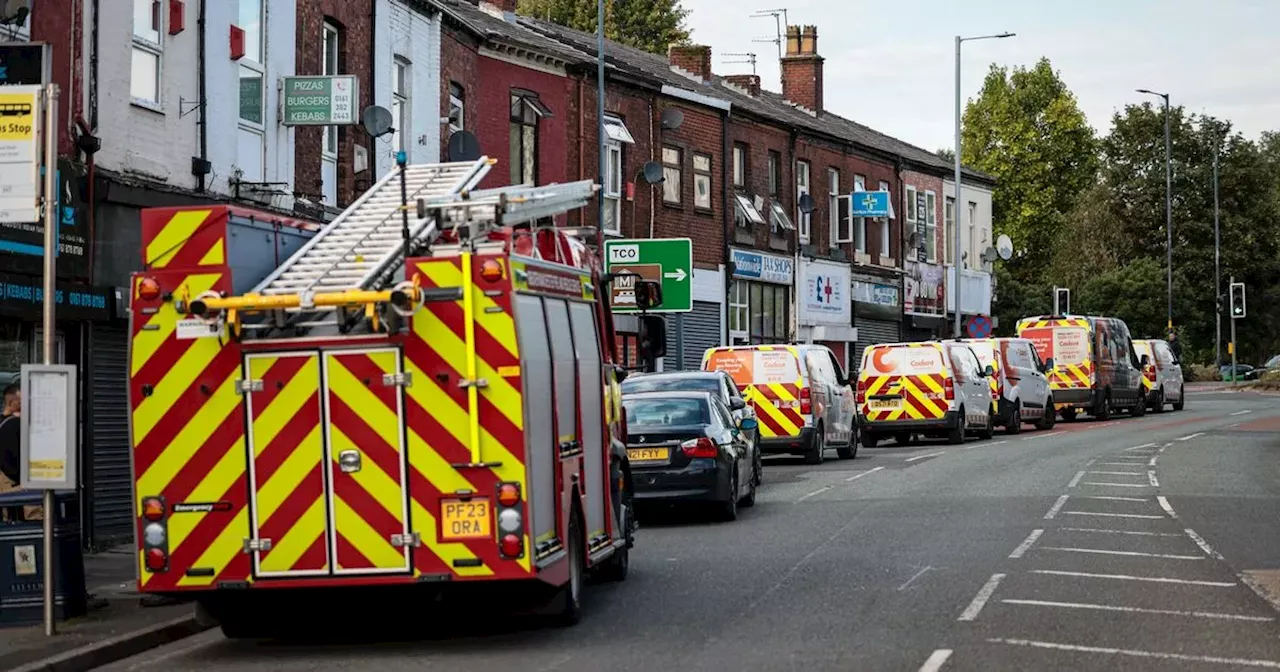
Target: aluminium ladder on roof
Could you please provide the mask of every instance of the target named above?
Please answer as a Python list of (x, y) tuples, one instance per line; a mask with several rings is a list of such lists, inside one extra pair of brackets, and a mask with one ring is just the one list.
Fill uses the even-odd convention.
[[(414, 165), (391, 171), (330, 223), (326, 225), (300, 249), (253, 289), (253, 293), (267, 295), (307, 294), (313, 292), (332, 292), (353, 289), (370, 289), (397, 262), (403, 246), (400, 171), (405, 170), (407, 202), (466, 194), (482, 180), (493, 164), (486, 156), (475, 161)], [(410, 241), (435, 235), (433, 218), (418, 219), (415, 213), (409, 213)]]
[(554, 184), (536, 187), (526, 186), (509, 186), (422, 199), (421, 205), (430, 219), (438, 216), (443, 231), (467, 226), (470, 240), (481, 240), (486, 232), (495, 226), (509, 226), (531, 223), (589, 205), (599, 186), (591, 179), (575, 182)]

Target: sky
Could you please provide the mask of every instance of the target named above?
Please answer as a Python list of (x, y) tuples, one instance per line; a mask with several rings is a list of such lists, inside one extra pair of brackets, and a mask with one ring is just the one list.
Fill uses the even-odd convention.
[(724, 54), (755, 53), (764, 88), (780, 91), (777, 45), (771, 43), (776, 31), (774, 17), (752, 18), (752, 12), (786, 7), (791, 25), (817, 25), (820, 54), (825, 57), (825, 108), (928, 150), (954, 147), (955, 87), (954, 38), (1013, 32), (1012, 38), (963, 43), (961, 92), (965, 101), (977, 94), (992, 63), (1010, 67), (1033, 65), (1041, 56), (1049, 58), (1095, 129), (1106, 134), (1113, 114), (1127, 105), (1160, 99), (1134, 92), (1140, 87), (1170, 94), (1172, 105), (1230, 121), (1235, 129), (1253, 140), (1263, 131), (1280, 129), (1280, 48), (1274, 32), (1280, 24), (1280, 0), (971, 0), (901, 0), (875, 3), (859, 0), (684, 0), (693, 42), (713, 47), (713, 70), (719, 75), (752, 72), (744, 57)]

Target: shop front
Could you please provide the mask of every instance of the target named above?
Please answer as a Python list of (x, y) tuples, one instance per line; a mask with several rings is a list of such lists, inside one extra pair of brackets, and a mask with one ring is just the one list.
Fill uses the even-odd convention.
[(858, 330), (858, 337), (853, 358), (855, 369), (860, 367), (862, 354), (869, 345), (902, 341), (902, 317), (901, 288), (897, 279), (874, 275), (858, 273), (852, 276), (854, 320)]
[(822, 344), (830, 348), (847, 372), (854, 344), (858, 339), (858, 329), (853, 327), (852, 283), (850, 266), (846, 263), (832, 262), (813, 259), (803, 259), (800, 264), (797, 294), (798, 328), (797, 340), (801, 342)]
[(733, 279), (730, 287), (728, 315), (730, 345), (758, 344), (792, 343), (791, 322), (792, 291), (795, 277), (793, 258), (734, 248), (731, 252)]
[(904, 303), (903, 339), (911, 341), (922, 341), (948, 336), (947, 309), (945, 291), (945, 274), (942, 266), (918, 262), (907, 262), (904, 283), (905, 294)]

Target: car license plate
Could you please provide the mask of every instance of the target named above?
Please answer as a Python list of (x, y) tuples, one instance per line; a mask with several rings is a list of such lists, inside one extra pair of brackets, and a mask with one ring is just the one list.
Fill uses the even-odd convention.
[(630, 460), (638, 462), (665, 461), (669, 459), (670, 452), (668, 448), (629, 448), (628, 453)]
[(896, 410), (901, 407), (902, 399), (871, 399), (869, 405), (870, 409), (875, 410)]
[(490, 503), (487, 499), (474, 499), (467, 501), (455, 499), (441, 499), (442, 538), (447, 540), (488, 538), (492, 536), (491, 526)]

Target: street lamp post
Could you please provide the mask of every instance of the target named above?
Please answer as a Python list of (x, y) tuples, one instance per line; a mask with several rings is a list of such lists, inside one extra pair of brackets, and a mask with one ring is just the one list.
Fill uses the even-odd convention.
[(1167, 330), (1171, 333), (1173, 329), (1172, 313), (1173, 309), (1172, 274), (1172, 225), (1171, 202), (1171, 151), (1170, 128), (1170, 95), (1166, 93), (1161, 93), (1146, 89), (1138, 89), (1137, 92), (1162, 98), (1164, 107), (1166, 168), (1166, 189), (1167, 283)]
[[(961, 338), (961, 256), (962, 252), (961, 237), (964, 210), (962, 206), (961, 131), (962, 111), (961, 82), (961, 46), (963, 42), (990, 39), (1001, 39), (1015, 36), (1015, 33), (1007, 32), (999, 34), (971, 37), (955, 36), (955, 145), (954, 168), (955, 191), (953, 207), (953, 225), (955, 229), (953, 233), (953, 260), (955, 283), (951, 290), (955, 303), (954, 338)], [(915, 207), (913, 203), (907, 207)]]
[(1215, 368), (1221, 365), (1221, 323), (1220, 258), (1219, 209), (1219, 145), (1215, 139), (1213, 161), (1213, 188), (1214, 210), (1215, 266), (1215, 301), (1218, 308), (1216, 312), (1215, 349)]
[(598, 182), (600, 187), (597, 202), (596, 242), (599, 253), (603, 256), (604, 234), (603, 226), (605, 215), (605, 177), (607, 160), (605, 138), (605, 11), (605, 0), (598, 0), (597, 39), (598, 56), (597, 65), (597, 121), (599, 162), (598, 167)]

